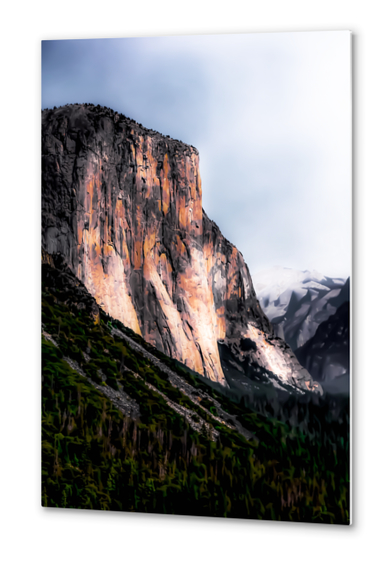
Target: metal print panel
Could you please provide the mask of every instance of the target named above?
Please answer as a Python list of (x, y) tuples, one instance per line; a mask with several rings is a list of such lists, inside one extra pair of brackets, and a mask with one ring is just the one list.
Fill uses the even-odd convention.
[(338, 524), (350, 524), (350, 356), (351, 184), (351, 39), (348, 31), (53, 41), (42, 42), (42, 506)]

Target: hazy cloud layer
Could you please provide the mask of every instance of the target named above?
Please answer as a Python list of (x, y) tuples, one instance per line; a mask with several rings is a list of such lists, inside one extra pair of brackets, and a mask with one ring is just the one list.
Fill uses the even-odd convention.
[(248, 34), (64, 41), (45, 41), (42, 45), (42, 108), (86, 102), (108, 106), (151, 128), (193, 145), (199, 149), (203, 184), (203, 205), (207, 213), (220, 227), (225, 236), (241, 250), (252, 272), (275, 265), (319, 271), (327, 275), (344, 277), (350, 275), (351, 253), (351, 99), (350, 32), (305, 32), (301, 33)]

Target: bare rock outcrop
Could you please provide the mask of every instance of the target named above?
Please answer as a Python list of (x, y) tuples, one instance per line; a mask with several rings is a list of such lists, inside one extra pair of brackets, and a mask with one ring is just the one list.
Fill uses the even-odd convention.
[(75, 275), (79, 278), (105, 311), (145, 338), (149, 343), (214, 381), (226, 384), (218, 348), (218, 341), (228, 345), (238, 357), (240, 341), (246, 338), (255, 342), (255, 360), (279, 376), (291, 381), (298, 371), (297, 384), (300, 388), (320, 390), (287, 347), (267, 342), (273, 335), (272, 326), (262, 311), (256, 297), (249, 271), (240, 252), (224, 238), (216, 225), (207, 217), (202, 208), (202, 193), (198, 152), (195, 148), (164, 136), (106, 108), (81, 104), (43, 111), (42, 116), (42, 246), (50, 254), (60, 252)]

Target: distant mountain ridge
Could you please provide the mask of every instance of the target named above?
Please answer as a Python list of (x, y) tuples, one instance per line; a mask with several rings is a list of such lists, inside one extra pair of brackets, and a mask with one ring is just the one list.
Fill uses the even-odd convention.
[(254, 283), (258, 299), (262, 308), (272, 324), (277, 336), (283, 338), (294, 351), (302, 346), (313, 337), (321, 323), (326, 321), (344, 303), (349, 300), (349, 281), (342, 278), (332, 278), (323, 275), (316, 271), (300, 271), (287, 268), (276, 267), (257, 273), (254, 277)]

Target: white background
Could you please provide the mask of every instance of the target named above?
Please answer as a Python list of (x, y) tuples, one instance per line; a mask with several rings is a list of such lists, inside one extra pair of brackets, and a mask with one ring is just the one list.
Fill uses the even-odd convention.
[[(387, 491), (387, 451), (386, 406), (388, 397), (386, 356), (387, 326), (386, 278), (387, 212), (387, 55), (388, 51), (387, 22), (383, 1), (331, 0), (278, 0), (233, 2), (202, 0), (190, 3), (170, 0), (131, 2), (86, 2), (68, 0), (62, 3), (50, 1), (22, 2), (3, 5), (1, 17), (1, 220), (1, 381), (0, 510), (1, 524), (0, 555), (3, 560), (89, 560), (98, 561), (108, 559), (226, 561), (249, 559), (333, 561), (347, 559), (383, 560), (386, 555)], [(40, 45), (41, 39), (112, 37), (198, 33), (335, 30), (350, 29), (354, 34), (354, 259), (353, 264), (354, 320), (354, 507), (353, 526), (349, 528), (293, 524), (84, 512), (40, 508), (40, 340), (39, 283), (40, 247)]]

